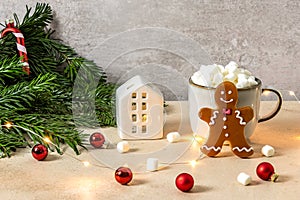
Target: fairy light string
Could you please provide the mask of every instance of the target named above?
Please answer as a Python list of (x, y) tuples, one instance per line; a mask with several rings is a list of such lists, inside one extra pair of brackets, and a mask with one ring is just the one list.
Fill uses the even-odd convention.
[(296, 95), (294, 91), (289, 91), (289, 95), (294, 97), (299, 104), (300, 102), (300, 101), (298, 97)]
[[(13, 124), (12, 122), (5, 122), (4, 125), (0, 125), (3, 127), (5, 127), (8, 129), (13, 127), (20, 128), (28, 132), (29, 137), (32, 138), (31, 134), (36, 136), (43, 140), (45, 143), (49, 144), (62, 151), (62, 149), (51, 141), (52, 140), (48, 137), (47, 136), (43, 137), (31, 130), (21, 126)], [(82, 160), (80, 159), (67, 152), (64, 152), (64, 154), (80, 162), (86, 167), (94, 166), (95, 167), (105, 168), (115, 170), (117, 169), (110, 167), (98, 164), (92, 163), (88, 162), (90, 161)], [(165, 165), (190, 165), (194, 168), (198, 162), (200, 160), (204, 158), (203, 154), (199, 154), (201, 155), (197, 158), (193, 160), (187, 161), (178, 162), (168, 163), (161, 162), (160, 164)], [(193, 145), (194, 143), (199, 144), (203, 141), (202, 140), (201, 138), (197, 136), (193, 136), (191, 143)]]
[[(62, 150), (61, 148), (52, 142), (50, 138), (46, 136), (44, 137), (43, 137), (31, 130), (21, 126), (13, 124), (12, 122), (5, 122), (4, 125), (0, 125), (5, 128), (9, 129), (14, 127), (23, 129), (29, 133), (28, 135), (32, 140), (32, 135), (36, 136), (43, 140), (46, 143), (51, 145), (60, 150)], [(195, 168), (199, 161), (206, 157), (207, 156), (202, 153), (201, 152), (197, 159), (187, 161), (168, 163), (160, 162), (160, 164), (168, 166), (175, 165), (189, 165), (193, 168)], [(98, 164), (92, 163), (86, 160), (82, 160), (78, 158), (67, 152), (64, 152), (64, 154), (82, 163), (84, 167), (89, 167), (93, 166), (96, 167), (109, 169), (113, 170), (117, 170), (114, 168)], [(191, 147), (193, 145), (200, 145), (204, 142), (204, 138), (201, 137), (196, 135), (193, 135), (191, 143)], [(292, 97), (299, 103), (300, 103), (299, 99), (296, 95), (294, 91), (290, 91), (286, 90), (287, 93)], [(265, 91), (264, 90), (263, 95), (267, 96), (271, 93), (269, 91)], [(158, 169), (159, 170), (163, 168), (165, 167)]]
[[(48, 137), (47, 136), (43, 137), (31, 130), (21, 126), (13, 124), (12, 122), (5, 122), (4, 125), (0, 125), (3, 127), (6, 127), (8, 129), (13, 127), (20, 128), (24, 130), (29, 132), (30, 134), (27, 135), (31, 138), (32, 138), (31, 134), (36, 136), (43, 140), (45, 143), (49, 144), (62, 151), (62, 149), (51, 141), (52, 140)], [(67, 152), (64, 152), (64, 154), (69, 156), (74, 159), (82, 163), (85, 167), (94, 166), (102, 168), (107, 168), (112, 169), (112, 168), (105, 166), (97, 164), (90, 163), (89, 161), (85, 161), (78, 158)]]
[[(288, 94), (287, 96), (283, 95), (288, 99), (289, 99), (288, 96), (294, 98), (299, 104), (300, 102), (300, 100), (297, 96), (295, 92), (296, 91), (288, 90), (281, 90), (279, 91), (286, 93), (284, 94)], [(263, 92), (264, 97), (265, 96), (268, 96), (272, 93), (270, 91), (266, 90)]]

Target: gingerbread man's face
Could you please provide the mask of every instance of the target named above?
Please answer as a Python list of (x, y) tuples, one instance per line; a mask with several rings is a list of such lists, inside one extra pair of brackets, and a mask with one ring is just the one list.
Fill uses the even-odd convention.
[(225, 81), (216, 88), (215, 96), (215, 100), (218, 106), (226, 108), (229, 107), (233, 107), (236, 105), (238, 97), (238, 92), (235, 86), (232, 82), (226, 81)]

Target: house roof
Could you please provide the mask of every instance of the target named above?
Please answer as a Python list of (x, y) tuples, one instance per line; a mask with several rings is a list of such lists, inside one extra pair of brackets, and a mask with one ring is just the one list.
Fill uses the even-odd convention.
[(163, 96), (161, 92), (160, 91), (157, 86), (138, 75), (137, 75), (133, 77), (120, 86), (116, 91), (116, 94), (118, 98), (122, 98), (124, 96), (128, 96), (126, 95), (130, 94), (135, 91), (142, 87), (146, 86), (151, 88), (152, 90), (158, 94), (158, 95)]

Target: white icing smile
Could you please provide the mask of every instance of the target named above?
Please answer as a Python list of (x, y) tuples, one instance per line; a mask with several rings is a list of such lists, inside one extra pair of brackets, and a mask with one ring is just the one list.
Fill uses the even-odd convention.
[(220, 101), (221, 101), (225, 103), (230, 103), (234, 100), (232, 99), (228, 100), (228, 101), (223, 99), (221, 96)]

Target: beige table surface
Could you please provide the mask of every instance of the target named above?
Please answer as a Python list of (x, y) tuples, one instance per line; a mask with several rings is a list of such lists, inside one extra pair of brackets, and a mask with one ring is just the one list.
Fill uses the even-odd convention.
[[(132, 183), (128, 186), (123, 186), (114, 181), (114, 170), (102, 168), (93, 165), (86, 167), (79, 161), (73, 158), (70, 154), (80, 160), (86, 160), (93, 164), (101, 164), (90, 152), (82, 151), (81, 156), (74, 156), (73, 152), (67, 148), (65, 156), (60, 156), (55, 153), (50, 153), (45, 161), (39, 162), (32, 158), (29, 148), (19, 150), (12, 158), (0, 159), (0, 199), (20, 199), (24, 200), (29, 199), (141, 199), (249, 199), (284, 199), (288, 200), (300, 198), (300, 104), (296, 102), (284, 102), (282, 109), (276, 117), (269, 121), (260, 123), (250, 139), (256, 153), (249, 159), (241, 159), (235, 156), (225, 147), (219, 158), (211, 158), (205, 157), (198, 162), (194, 168), (188, 164), (178, 164), (190, 158), (189, 150), (176, 163), (156, 172), (140, 173), (135, 173)], [(182, 123), (181, 132), (190, 133), (187, 110), (187, 102), (170, 102), (167, 111), (167, 118), (164, 133), (178, 129), (180, 119)], [(263, 161), (272, 162), (280, 176), (278, 182), (274, 183), (260, 180), (255, 173), (256, 166)], [(175, 177), (182, 172), (190, 173), (195, 178), (195, 185), (191, 192), (185, 193), (178, 191), (174, 184)], [(243, 186), (236, 181), (236, 177), (241, 172), (245, 172), (252, 176), (253, 182), (248, 186)], [(260, 152), (261, 147), (266, 144), (274, 146), (276, 150), (275, 156), (270, 158), (263, 157)], [(262, 102), (262, 113), (272, 109), (274, 102)], [(116, 128), (106, 128), (101, 130), (108, 134), (116, 134)], [(144, 143), (146, 149), (152, 147), (151, 143)], [(161, 142), (165, 142), (164, 138)]]

